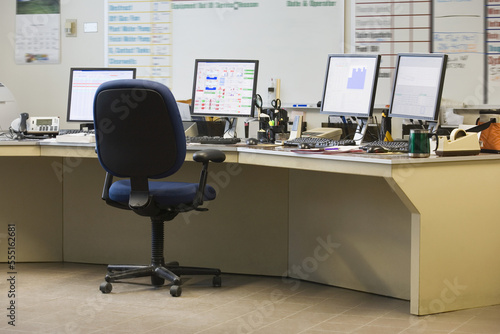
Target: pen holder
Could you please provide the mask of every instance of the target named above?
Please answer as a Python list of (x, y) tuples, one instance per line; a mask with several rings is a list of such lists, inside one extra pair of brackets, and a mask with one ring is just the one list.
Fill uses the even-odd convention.
[(269, 142), (273, 143), (275, 140), (275, 133), (274, 128), (275, 127), (271, 126), (266, 130), (266, 137), (268, 141)]
[(265, 130), (259, 130), (257, 133), (257, 138), (259, 141), (260, 142), (267, 142), (267, 134)]
[(286, 133), (285, 128), (284, 126), (280, 125), (277, 126), (270, 126), (267, 130), (267, 138), (270, 142), (274, 142), (277, 140), (284, 140), (288, 139), (290, 133)]

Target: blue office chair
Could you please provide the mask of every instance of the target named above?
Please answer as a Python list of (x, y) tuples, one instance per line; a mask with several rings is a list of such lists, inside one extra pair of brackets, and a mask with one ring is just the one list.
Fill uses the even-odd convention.
[[(162, 84), (146, 80), (131, 79), (112, 81), (102, 84), (96, 92), (94, 103), (94, 122), (96, 138), (96, 151), (100, 163), (106, 172), (104, 188), (102, 198), (111, 206), (132, 211), (141, 216), (150, 217), (152, 228), (152, 247), (151, 264), (146, 266), (132, 265), (109, 265), (105, 281), (99, 288), (104, 293), (112, 292), (112, 283), (123, 279), (150, 276), (152, 285), (156, 287), (163, 286), (166, 280), (172, 283), (170, 290), (171, 296), (180, 296), (182, 292), (180, 275), (215, 275), (212, 282), (214, 286), (221, 286), (220, 270), (212, 268), (184, 267), (177, 262), (165, 263), (163, 255), (164, 245), (164, 222), (172, 220), (180, 213), (193, 210), (202, 211), (208, 210), (200, 207), (205, 200), (213, 200), (216, 196), (214, 188), (206, 184), (209, 161), (219, 163), (225, 161), (225, 154), (218, 150), (203, 150), (194, 153), (193, 160), (202, 163), (201, 177), (198, 183), (169, 182), (164, 180), (156, 181), (151, 180), (165, 178), (177, 172), (184, 162), (186, 153), (186, 141), (182, 122), (176, 102), (170, 90)], [(113, 177), (121, 178), (113, 183)]]

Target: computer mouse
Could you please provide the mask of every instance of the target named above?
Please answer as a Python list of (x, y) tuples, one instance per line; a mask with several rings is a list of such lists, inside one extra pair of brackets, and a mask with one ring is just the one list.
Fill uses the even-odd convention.
[(301, 143), (299, 146), (300, 149), (311, 149), (312, 147), (310, 144), (306, 143)]
[(249, 138), (246, 140), (246, 144), (249, 145), (256, 145), (260, 142), (255, 138)]
[(366, 152), (369, 153), (385, 153), (389, 152), (389, 150), (381, 146), (371, 146), (373, 147), (369, 147)]

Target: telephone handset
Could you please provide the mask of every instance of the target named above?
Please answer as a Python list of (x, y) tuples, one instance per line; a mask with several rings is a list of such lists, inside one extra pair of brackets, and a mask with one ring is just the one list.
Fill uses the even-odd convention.
[(27, 113), (21, 113), (20, 115), (19, 132), (26, 133), (27, 131), (27, 121), (29, 117), (29, 114)]

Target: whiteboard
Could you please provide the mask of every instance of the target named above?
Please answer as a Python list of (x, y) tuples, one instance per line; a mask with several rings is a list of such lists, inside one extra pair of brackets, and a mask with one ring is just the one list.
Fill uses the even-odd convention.
[(191, 98), (195, 59), (256, 59), (260, 61), (259, 68), (257, 92), (263, 97), (265, 104), (267, 99), (267, 88), (273, 77), (281, 80), (281, 98), (284, 106), (296, 103), (316, 103), (320, 100), (325, 76), (327, 56), (330, 53), (343, 53), (344, 17), (344, 1), (297, 1), (263, 0), (234, 2), (230, 1), (172, 1), (173, 24), (172, 37), (172, 90), (177, 99), (187, 99)]
[(449, 105), (483, 105), (485, 100), (484, 45), (484, 0), (475, 0), (457, 1), (453, 0), (448, 2), (434, 1), (433, 36), (433, 52), (445, 53), (449, 55), (447, 68), (443, 90), (443, 103)]

